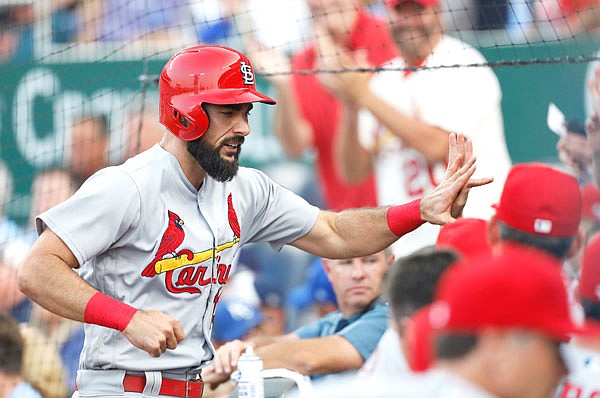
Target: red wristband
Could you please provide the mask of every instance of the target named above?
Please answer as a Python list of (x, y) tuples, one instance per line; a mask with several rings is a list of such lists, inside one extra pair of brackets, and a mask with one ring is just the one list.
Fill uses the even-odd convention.
[(400, 237), (414, 230), (423, 224), (425, 222), (421, 219), (420, 208), (421, 199), (417, 199), (408, 203), (389, 207), (387, 211), (387, 221), (389, 229), (397, 236)]
[(100, 292), (97, 292), (91, 297), (86, 306), (84, 313), (84, 322), (94, 324), (118, 330), (122, 332), (126, 328), (138, 309), (119, 301)]

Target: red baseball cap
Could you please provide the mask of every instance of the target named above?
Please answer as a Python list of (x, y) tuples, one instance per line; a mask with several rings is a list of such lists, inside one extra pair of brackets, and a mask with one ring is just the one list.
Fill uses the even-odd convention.
[(422, 372), (428, 370), (434, 358), (433, 349), (432, 330), (429, 324), (429, 305), (414, 313), (411, 317), (404, 332), (403, 338), (405, 339), (406, 357), (408, 365), (413, 372)]
[(418, 3), (424, 7), (431, 7), (438, 6), (439, 4), (439, 0), (386, 0), (385, 2), (388, 8), (392, 9), (394, 8), (401, 3), (410, 2)]
[(519, 245), (503, 245), (495, 255), (485, 255), (468, 258), (453, 266), (442, 276), (436, 296), (436, 301), (430, 306), (428, 320), (433, 331), (449, 331), (476, 332), (488, 327), (511, 328), (519, 328), (539, 331), (565, 341), (568, 336), (581, 330), (571, 317), (566, 289), (560, 270), (560, 264), (557, 260), (538, 250)]
[(581, 273), (579, 280), (579, 289), (581, 296), (593, 302), (600, 303), (600, 233), (596, 233), (588, 242), (584, 252)]
[(559, 237), (567, 237), (575, 235), (578, 229), (581, 217), (582, 201), (581, 194), (577, 180), (573, 176), (541, 163), (525, 163), (513, 167), (508, 175), (501, 195), (500, 202), (494, 206), (496, 210), (496, 217), (511, 227), (524, 232), (540, 235)]
[(581, 190), (582, 194), (582, 219), (587, 219), (596, 222), (600, 222), (600, 190), (592, 183), (588, 183), (583, 186)]
[(487, 221), (475, 218), (461, 218), (453, 222), (445, 225), (441, 227), (436, 243), (436, 247), (448, 247), (457, 251), (463, 256), (467, 256), (491, 252), (491, 247), (487, 238)]

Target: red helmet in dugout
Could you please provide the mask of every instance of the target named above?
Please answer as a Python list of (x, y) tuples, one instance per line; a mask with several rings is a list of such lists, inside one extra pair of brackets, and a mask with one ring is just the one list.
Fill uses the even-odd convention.
[(209, 120), (201, 105), (205, 103), (225, 105), (259, 102), (270, 104), (276, 104), (273, 99), (257, 91), (254, 71), (248, 58), (236, 50), (222, 46), (196, 46), (185, 49), (173, 56), (167, 63), (161, 73), (159, 81), (159, 120), (169, 131), (182, 140), (191, 141), (201, 137), (208, 130)]

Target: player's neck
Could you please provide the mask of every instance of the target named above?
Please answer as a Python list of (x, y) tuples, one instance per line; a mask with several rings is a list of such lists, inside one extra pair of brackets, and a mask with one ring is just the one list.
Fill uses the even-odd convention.
[(200, 188), (205, 177), (206, 173), (199, 164), (197, 160), (191, 155), (187, 149), (187, 143), (175, 137), (169, 133), (166, 133), (160, 143), (161, 147), (172, 154), (176, 157), (184, 174), (190, 182), (196, 189), (200, 189)]
[(434, 51), (442, 39), (443, 34), (440, 30), (440, 32), (433, 34), (429, 36), (427, 41), (422, 43), (422, 45), (414, 47), (412, 46), (400, 49), (407, 65), (410, 66), (421, 66)]

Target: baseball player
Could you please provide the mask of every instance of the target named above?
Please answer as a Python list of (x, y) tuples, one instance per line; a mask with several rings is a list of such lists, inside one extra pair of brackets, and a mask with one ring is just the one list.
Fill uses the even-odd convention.
[(104, 168), (87, 180), (70, 199), (40, 215), (36, 220), (39, 236), (19, 269), (19, 288), (46, 309), (68, 318), (85, 322), (85, 340), (76, 381), (76, 396), (170, 396), (201, 397), (203, 388), (199, 370), (211, 361), (215, 352), (210, 337), (215, 307), (241, 247), (249, 242), (268, 241), (276, 251), (287, 243), (318, 256), (335, 258), (364, 255), (379, 251), (426, 221), (441, 224), (454, 220), (452, 215), (461, 211), (470, 187), (489, 183), (491, 179), (470, 179), (476, 168), (471, 146), (452, 136), (447, 177), (431, 194), (402, 206), (356, 209), (338, 213), (321, 211), (290, 191), (278, 185), (260, 171), (239, 166), (238, 159), (243, 142), (250, 132), (248, 118), (254, 102), (275, 104), (274, 100), (256, 90), (254, 72), (248, 57), (231, 48), (216, 46), (195, 46), (177, 53), (165, 65), (159, 79), (159, 120), (167, 129), (160, 143), (119, 166)]
[(566, 363), (569, 373), (559, 388), (556, 397), (565, 398), (592, 398), (600, 396), (600, 381), (597, 376), (600, 369), (600, 322), (600, 274), (599, 270), (600, 262), (600, 235), (596, 234), (589, 242), (584, 254), (579, 286), (579, 290), (590, 335), (586, 336), (578, 336), (570, 341), (565, 348)]
[[(438, 182), (444, 172), (449, 132), (461, 132), (471, 139), (477, 153), (481, 154), (479, 172), (493, 173), (496, 182), (475, 192), (465, 209), (465, 216), (488, 219), (492, 214), (491, 205), (497, 201), (505, 177), (510, 167), (510, 160), (504, 137), (501, 107), (501, 90), (497, 79), (490, 67), (467, 68), (446, 66), (485, 64), (486, 60), (479, 52), (467, 44), (443, 33), (440, 0), (385, 0), (389, 8), (392, 33), (402, 55), (384, 65), (385, 71), (372, 77), (365, 73), (347, 73), (325, 74), (321, 78), (332, 91), (345, 98), (341, 128), (336, 141), (338, 170), (348, 182), (361, 181), (370, 170), (374, 170), (377, 187), (378, 205), (386, 205), (409, 201), (430, 191)], [(395, 243), (393, 247), (395, 256), (399, 258), (427, 245), (434, 244), (439, 229), (431, 225), (424, 225), (411, 234)], [(360, 57), (338, 51), (339, 58), (329, 57), (325, 68), (334, 70), (342, 68), (350, 69), (363, 67)], [(420, 66), (431, 69), (414, 71), (393, 70)]]

